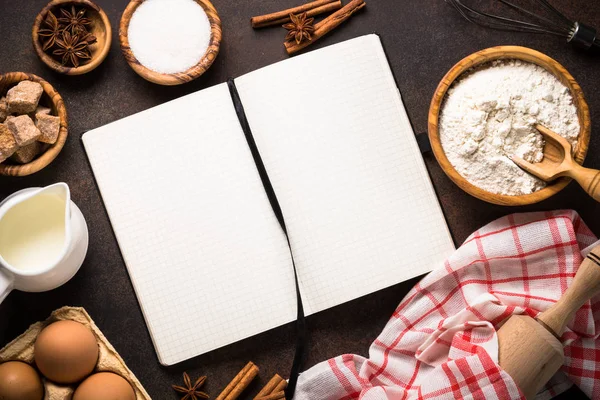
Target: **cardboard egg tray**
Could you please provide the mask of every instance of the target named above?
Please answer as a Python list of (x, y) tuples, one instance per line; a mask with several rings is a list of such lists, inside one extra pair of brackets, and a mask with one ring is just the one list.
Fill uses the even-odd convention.
[[(43, 328), (53, 322), (61, 320), (72, 320), (80, 323), (90, 328), (96, 337), (99, 345), (99, 359), (94, 372), (112, 372), (118, 374), (128, 380), (135, 391), (137, 400), (152, 400), (131, 370), (127, 367), (124, 361), (102, 333), (88, 314), (83, 308), (64, 307), (54, 311), (47, 320), (33, 324), (22, 334), (0, 350), (0, 363), (8, 361), (23, 361), (34, 365), (34, 344), (37, 337)], [(42, 377), (45, 388), (44, 400), (70, 400), (77, 385), (59, 385)]]

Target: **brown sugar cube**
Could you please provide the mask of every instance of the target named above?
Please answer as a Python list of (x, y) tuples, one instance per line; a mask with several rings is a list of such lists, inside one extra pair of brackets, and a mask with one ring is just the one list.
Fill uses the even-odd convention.
[(60, 129), (60, 118), (56, 116), (47, 115), (43, 114), (36, 114), (36, 127), (40, 130), (41, 136), (37, 140), (44, 143), (53, 144), (57, 141)]
[(49, 115), (51, 114), (51, 110), (50, 108), (39, 105), (38, 105), (35, 111), (35, 115), (37, 116), (39, 114)]
[(36, 111), (38, 103), (43, 92), (43, 88), (39, 83), (30, 81), (22, 81), (17, 85), (10, 89), (7, 93), (8, 111), (11, 113), (24, 114)]
[(18, 148), (18, 146), (12, 134), (6, 125), (0, 124), (0, 163), (4, 162), (8, 158), (13, 155)]
[(27, 113), (32, 119), (35, 123), (38, 115), (49, 115), (51, 114), (51, 110), (50, 108), (38, 105), (35, 111), (33, 112)]
[(11, 160), (21, 164), (26, 164), (32, 161), (37, 155), (41, 153), (42, 149), (42, 144), (36, 141), (35, 142), (20, 148), (12, 155)]
[(3, 97), (1, 98), (0, 99), (0, 123), (4, 121), (9, 114), (8, 111), (8, 104), (6, 98), (7, 97)]
[(32, 119), (27, 115), (23, 115), (15, 117), (9, 120), (6, 124), (14, 136), (17, 143), (20, 147), (28, 145), (35, 141), (40, 137), (41, 133), (39, 129), (35, 125)]

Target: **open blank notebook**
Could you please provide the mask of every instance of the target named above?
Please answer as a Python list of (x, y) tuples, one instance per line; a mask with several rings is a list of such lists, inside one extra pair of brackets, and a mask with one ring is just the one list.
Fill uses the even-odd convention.
[[(85, 133), (83, 141), (161, 364), (170, 365), (295, 320), (296, 298), (290, 250), (267, 197), (233, 105), (227, 84), (221, 84), (189, 95)], [(315, 313), (430, 271), (453, 251), (454, 247), (378, 35), (368, 35), (315, 51), (254, 71), (235, 80), (255, 140), (285, 218), (307, 315)]]

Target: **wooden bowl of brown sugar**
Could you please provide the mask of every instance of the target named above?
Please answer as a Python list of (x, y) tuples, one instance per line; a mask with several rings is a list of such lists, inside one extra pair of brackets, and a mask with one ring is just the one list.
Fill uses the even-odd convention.
[[(42, 62), (56, 72), (67, 75), (80, 75), (91, 71), (98, 67), (108, 55), (112, 40), (112, 29), (108, 17), (101, 8), (90, 0), (53, 0), (48, 3), (36, 17), (32, 30), (33, 45), (38, 56)], [(56, 46), (48, 50), (44, 51), (44, 45), (49, 40), (49, 36), (44, 36), (44, 31), (40, 35), (40, 30), (47, 30), (49, 27), (47, 22), (51, 12), (57, 18), (63, 18), (64, 22), (59, 23), (63, 26), (67, 24), (66, 19), (77, 18), (77, 13), (84, 11), (80, 18), (86, 18), (90, 23), (86, 25), (87, 31), (95, 37), (95, 42), (87, 46), (91, 59), (80, 59), (78, 66), (74, 66), (71, 62), (62, 63), (62, 56), (52, 54), (54, 50), (59, 50)], [(70, 29), (71, 38), (77, 33)], [(67, 15), (61, 13), (61, 9), (66, 11)]]
[[(219, 52), (222, 37), (221, 22), (217, 11), (209, 0), (193, 0), (198, 4), (207, 16), (210, 32), (206, 31), (209, 36), (206, 50), (191, 62), (190, 67), (174, 72), (165, 72), (154, 69), (140, 61), (141, 56), (136, 57), (134, 43), (130, 33), (130, 29), (135, 13), (150, 5), (151, 0), (131, 0), (124, 12), (120, 21), (119, 36), (122, 52), (131, 68), (139, 75), (146, 80), (157, 84), (170, 86), (182, 84), (192, 81), (206, 72), (213, 63)], [(173, 28), (177, 29), (177, 24), (185, 26), (181, 16), (176, 7), (181, 1), (172, 2), (173, 8), (164, 14), (161, 21), (151, 21), (160, 25), (163, 32)], [(156, 57), (167, 60), (175, 58), (173, 55), (156, 53)], [(189, 39), (181, 39), (172, 43), (174, 50)], [(172, 51), (178, 55), (186, 51)], [(138, 38), (144, 34), (138, 33)], [(198, 35), (189, 35), (195, 38)], [(204, 47), (198, 50), (203, 51)], [(149, 14), (145, 12), (145, 17)], [(151, 42), (151, 38), (146, 39)]]
[(43, 87), (43, 92), (39, 102), (40, 105), (50, 108), (50, 113), (60, 118), (60, 128), (56, 142), (49, 147), (30, 162), (25, 164), (17, 164), (7, 160), (0, 164), (0, 175), (9, 176), (26, 176), (38, 172), (50, 164), (58, 155), (64, 147), (68, 134), (67, 112), (62, 98), (58, 92), (45, 80), (35, 75), (22, 72), (11, 72), (0, 75), (0, 97), (5, 96), (8, 90), (22, 81), (31, 81), (39, 83)]
[(516, 195), (508, 195), (489, 192), (473, 184), (460, 174), (450, 161), (443, 147), (439, 128), (441, 112), (448, 92), (457, 81), (464, 75), (477, 68), (498, 60), (518, 60), (538, 65), (555, 77), (570, 91), (573, 103), (576, 109), (580, 127), (577, 145), (574, 149), (573, 159), (582, 165), (587, 153), (591, 131), (590, 113), (581, 88), (571, 74), (558, 62), (544, 54), (528, 48), (515, 46), (499, 46), (480, 51), (470, 55), (459, 62), (446, 74), (439, 84), (434, 94), (429, 111), (428, 124), (428, 132), (433, 152), (439, 164), (448, 177), (463, 190), (473, 196), (487, 202), (500, 205), (517, 206), (532, 204), (545, 200), (564, 189), (570, 182), (571, 178), (563, 177), (549, 183), (543, 188), (528, 194)]

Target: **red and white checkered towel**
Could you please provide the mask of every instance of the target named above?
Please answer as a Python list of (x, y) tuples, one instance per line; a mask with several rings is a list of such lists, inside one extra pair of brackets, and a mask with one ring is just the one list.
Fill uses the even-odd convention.
[[(498, 366), (498, 348), (496, 330), (501, 322), (512, 314), (526, 313), (533, 317), (553, 304), (568, 287), (583, 259), (582, 252), (589, 251), (597, 239), (573, 210), (511, 215), (493, 222), (474, 233), (441, 267), (434, 270), (415, 286), (398, 307), (383, 331), (370, 347), (369, 358), (353, 355), (343, 355), (317, 365), (301, 374), (295, 399), (436, 399), (459, 398), (492, 399), (518, 399), (523, 398), (511, 377)], [(600, 297), (582, 307), (562, 337), (566, 359), (565, 364), (536, 399), (548, 399), (576, 384), (591, 398), (600, 400), (600, 318)]]

